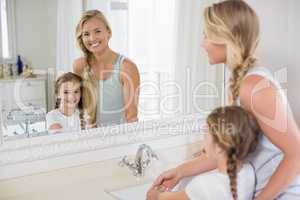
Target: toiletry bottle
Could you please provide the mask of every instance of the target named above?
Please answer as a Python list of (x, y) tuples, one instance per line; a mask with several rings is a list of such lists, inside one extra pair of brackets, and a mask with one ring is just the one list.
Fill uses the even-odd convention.
[(23, 71), (23, 63), (21, 59), (21, 56), (19, 55), (18, 54), (17, 61), (18, 75), (21, 75)]
[(2, 64), (0, 66), (0, 78), (3, 78), (4, 76), (4, 68)]
[(9, 63), (11, 64), (8, 64), (9, 68), (9, 74), (12, 78), (14, 74), (13, 73), (13, 64)]

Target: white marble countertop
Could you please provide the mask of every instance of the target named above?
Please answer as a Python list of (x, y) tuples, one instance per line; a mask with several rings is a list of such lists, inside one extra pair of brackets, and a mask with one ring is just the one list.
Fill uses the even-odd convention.
[[(130, 170), (126, 167), (121, 167), (117, 165), (121, 158), (116, 159), (106, 160), (100, 162), (96, 162), (85, 165), (78, 166), (27, 176), (0, 181), (0, 200), (52, 200), (56, 199), (61, 200), (80, 200), (84, 199), (93, 200), (111, 200), (115, 199), (106, 191), (111, 191), (145, 183), (150, 182), (155, 178), (158, 172), (149, 174), (142, 178), (137, 178), (133, 176)], [(198, 143), (191, 144), (164, 149), (160, 149), (157, 153), (163, 166), (159, 171), (162, 171), (176, 165), (184, 160), (191, 158), (194, 153), (200, 150), (200, 144)]]

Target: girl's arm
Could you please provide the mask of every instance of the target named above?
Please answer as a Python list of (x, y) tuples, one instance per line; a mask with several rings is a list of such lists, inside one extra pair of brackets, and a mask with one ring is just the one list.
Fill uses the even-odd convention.
[(258, 120), (263, 133), (268, 139), (284, 153), (284, 157), (280, 164), (266, 186), (256, 199), (257, 200), (273, 199), (286, 189), (300, 172), (300, 133), (288, 104), (283, 101), (286, 101), (278, 95), (278, 89), (272, 83), (260, 76), (256, 75), (251, 75), (242, 82), (240, 90), (241, 105), (255, 115)]
[(52, 133), (59, 133), (62, 128), (62, 127), (59, 123), (55, 123), (51, 125), (50, 124), (49, 131)]
[(123, 96), (125, 111), (125, 116), (128, 123), (137, 121), (138, 119), (138, 104), (139, 94), (140, 78), (138, 70), (135, 64), (126, 58), (121, 68), (120, 78), (123, 85)]
[(151, 189), (147, 194), (147, 200), (190, 200), (184, 191), (178, 192), (160, 192), (156, 189)]
[(192, 176), (197, 175), (214, 169), (218, 166), (217, 165), (216, 161), (206, 157), (205, 155), (201, 154), (200, 156), (192, 160), (186, 162), (180, 165), (174, 169), (172, 169), (161, 174), (154, 182), (152, 188), (158, 187), (160, 186), (164, 186), (164, 188), (172, 189), (178, 182), (178, 181), (184, 177)]

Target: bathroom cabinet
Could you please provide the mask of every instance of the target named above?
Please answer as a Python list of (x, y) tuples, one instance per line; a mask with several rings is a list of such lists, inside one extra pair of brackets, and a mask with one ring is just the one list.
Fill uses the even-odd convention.
[(41, 108), (47, 108), (47, 97), (46, 76), (38, 76), (34, 78), (30, 78), (26, 79), (17, 77), (17, 78), (4, 79), (0, 79), (0, 89), (1, 93), (0, 100), (1, 111), (9, 111), (13, 109), (25, 109), (30, 106)]

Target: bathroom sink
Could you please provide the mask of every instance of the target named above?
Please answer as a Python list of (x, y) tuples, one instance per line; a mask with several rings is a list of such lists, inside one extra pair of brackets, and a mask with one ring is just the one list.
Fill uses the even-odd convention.
[(139, 185), (135, 186), (129, 187), (123, 189), (112, 191), (109, 192), (110, 196), (111, 195), (118, 200), (144, 200), (146, 199), (146, 195), (149, 188), (151, 187), (152, 183), (148, 183)]

